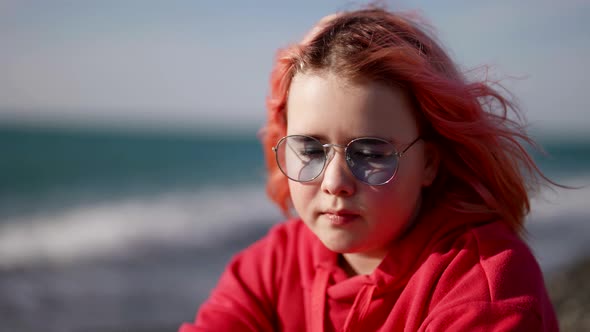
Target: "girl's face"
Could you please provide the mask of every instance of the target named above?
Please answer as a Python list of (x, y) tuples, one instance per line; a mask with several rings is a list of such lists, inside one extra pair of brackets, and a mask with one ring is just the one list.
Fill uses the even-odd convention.
[[(289, 180), (289, 188), (294, 208), (307, 226), (330, 250), (341, 253), (362, 253), (376, 257), (383, 257), (388, 250), (389, 244), (397, 238), (414, 216), (423, 187), (431, 184), (436, 173), (436, 165), (429, 156), (425, 142), (419, 139), (399, 160), (399, 167), (395, 178), (385, 185), (371, 186), (356, 179), (347, 166), (343, 149), (337, 148), (321, 175), (313, 181), (304, 183)], [(393, 142), (399, 152), (420, 135), (409, 100), (402, 89), (390, 87), (376, 83), (356, 83), (329, 72), (318, 74), (296, 74), (291, 84), (287, 108), (287, 135), (310, 135), (325, 143), (345, 145), (356, 137), (377, 137)]]

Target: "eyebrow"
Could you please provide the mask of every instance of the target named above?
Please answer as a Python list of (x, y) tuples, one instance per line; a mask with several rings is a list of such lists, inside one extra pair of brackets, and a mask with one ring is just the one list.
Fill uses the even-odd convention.
[[(389, 142), (393, 144), (401, 144), (399, 141), (390, 137), (385, 137), (377, 135), (362, 135), (358, 136), (346, 136), (344, 142), (343, 140), (342, 144), (347, 144), (353, 140), (355, 139), (362, 138), (376, 138), (384, 140)], [(330, 141), (325, 135), (319, 134), (314, 134), (305, 132), (303, 133), (292, 133), (288, 135), (300, 135), (313, 137), (323, 143), (335, 143)]]

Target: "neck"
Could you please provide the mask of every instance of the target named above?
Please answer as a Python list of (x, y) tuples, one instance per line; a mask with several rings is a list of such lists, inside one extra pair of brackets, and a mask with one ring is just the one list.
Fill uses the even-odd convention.
[(340, 265), (345, 271), (349, 276), (362, 275), (367, 275), (373, 273), (383, 260), (386, 254), (376, 254), (370, 255), (363, 253), (345, 253), (340, 256)]

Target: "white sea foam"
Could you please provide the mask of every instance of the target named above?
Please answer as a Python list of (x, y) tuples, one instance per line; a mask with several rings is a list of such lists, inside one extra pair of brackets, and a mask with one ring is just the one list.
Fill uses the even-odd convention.
[[(241, 186), (237, 187), (206, 188), (195, 192), (181, 192), (162, 194), (145, 199), (131, 198), (120, 201), (73, 208), (56, 213), (0, 222), (0, 266), (30, 265), (39, 262), (68, 262), (97, 257), (121, 256), (147, 244), (166, 245), (182, 245), (191, 244), (206, 245), (222, 241), (234, 232), (246, 230), (249, 223), (272, 223), (282, 220), (278, 209), (269, 202), (261, 186)], [(532, 245), (544, 266), (553, 266), (580, 253), (590, 253), (590, 242), (585, 239), (590, 233), (590, 186), (581, 189), (571, 190), (546, 190), (532, 202), (532, 212), (527, 225)], [(567, 184), (580, 186), (590, 183), (590, 177), (567, 180)]]
[(590, 176), (563, 179), (560, 183), (578, 188), (580, 189), (546, 189), (531, 201), (531, 213), (527, 221), (527, 239), (542, 267), (547, 272), (552, 272), (561, 267), (590, 254), (590, 242), (588, 238), (590, 234)]
[(184, 244), (193, 243), (206, 244), (211, 241), (218, 241), (237, 229), (243, 230), (246, 223), (269, 223), (280, 219), (280, 213), (265, 197), (264, 188), (257, 186), (242, 186), (233, 188), (211, 188), (189, 193), (171, 193), (163, 194), (147, 199), (131, 198), (121, 201), (79, 207), (44, 216), (35, 216), (2, 222), (0, 226), (0, 266), (9, 266), (34, 263), (42, 261), (57, 262), (65, 262), (94, 257), (121, 255), (147, 243), (164, 244)]
[(565, 179), (559, 183), (576, 188), (575, 189), (547, 188), (538, 195), (533, 198), (531, 202), (531, 210), (530, 219), (535, 222), (568, 222), (560, 220), (562, 216), (590, 217), (590, 176), (582, 176), (578, 177)]

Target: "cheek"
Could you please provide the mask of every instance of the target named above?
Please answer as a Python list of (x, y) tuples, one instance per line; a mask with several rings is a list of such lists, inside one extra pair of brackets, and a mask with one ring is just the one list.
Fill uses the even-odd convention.
[(411, 192), (420, 191), (427, 175), (425, 169), (425, 162), (423, 154), (415, 153), (416, 154), (407, 155), (402, 158), (398, 171), (397, 177), (397, 181), (402, 188), (407, 192)]
[(314, 190), (313, 186), (299, 183), (291, 181), (289, 181), (289, 189), (292, 202), (295, 209), (300, 216), (303, 216), (308, 208), (312, 205), (310, 204), (313, 199), (314, 195)]
[[(365, 202), (367, 203), (366, 207), (369, 208), (371, 218), (376, 222), (385, 222), (389, 225), (384, 228), (392, 227), (395, 228), (406, 224), (416, 208), (416, 203), (421, 193), (421, 186), (413, 181), (409, 182), (405, 178), (404, 181), (395, 181), (387, 188), (367, 194)], [(395, 180), (402, 180), (398, 178)]]
[(423, 178), (423, 173), (418, 160), (405, 160), (410, 161), (398, 169), (398, 173), (391, 183), (384, 187), (382, 191), (375, 192), (371, 194), (373, 200), (378, 202), (383, 206), (388, 206), (395, 210), (402, 211), (407, 209), (411, 209), (421, 193)]

